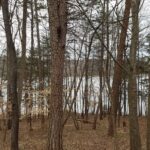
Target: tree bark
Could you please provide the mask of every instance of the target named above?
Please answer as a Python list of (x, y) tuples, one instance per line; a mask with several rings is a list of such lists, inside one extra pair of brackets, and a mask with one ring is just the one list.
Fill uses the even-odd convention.
[(147, 122), (147, 150), (150, 150), (150, 70), (149, 72), (149, 89), (148, 102), (148, 109)]
[(138, 48), (139, 36), (139, 21), (138, 17), (139, 11), (140, 0), (132, 0), (132, 35), (131, 40), (130, 57), (130, 68), (129, 72), (128, 87), (128, 92), (129, 110), (129, 121), (130, 139), (130, 150), (141, 150), (141, 141), (140, 137), (139, 128), (137, 112), (137, 91), (136, 74), (136, 53)]
[[(40, 37), (39, 24), (38, 8), (37, 0), (34, 0), (35, 10), (35, 15), (36, 21), (35, 19), (36, 28), (37, 36), (38, 52), (38, 58), (39, 56), (38, 61), (38, 67), (39, 83), (39, 91), (41, 92), (44, 88), (44, 79), (43, 75), (44, 77), (43, 71), (44, 67), (43, 69), (42, 56), (41, 41)], [(44, 116), (44, 99), (42, 94), (40, 92), (40, 100), (39, 98), (40, 103), (41, 115), (40, 113), (41, 119), (41, 127), (43, 127), (45, 121)]]
[(11, 150), (18, 150), (18, 139), (19, 121), (19, 111), (18, 106), (17, 89), (17, 60), (15, 48), (14, 43), (12, 38), (11, 27), (10, 17), (9, 8), (8, 4), (9, 6), (8, 0), (3, 0), (2, 3), (2, 7), (4, 23), (6, 36), (7, 44), (7, 63), (8, 61), (7, 68), (7, 80), (8, 78), (7, 88), (8, 102), (10, 103), (11, 107), (11, 123), (12, 121), (11, 128)]
[(64, 65), (65, 47), (66, 43), (67, 23), (67, 7), (66, 0), (60, 0), (62, 1), (56, 0), (48, 0), (49, 11), (50, 31), (50, 42), (52, 51), (52, 55), (51, 60), (52, 58), (51, 78), (51, 94), (49, 102), (50, 106), (50, 112), (48, 138), (48, 142), (47, 149), (50, 150), (62, 150), (63, 148), (62, 134), (63, 132), (62, 124), (63, 110), (63, 77)]
[[(113, 136), (115, 131), (116, 121), (117, 108), (119, 104), (119, 93), (122, 80), (122, 69), (119, 65), (115, 63), (114, 72), (112, 87), (111, 94), (111, 103), (112, 109), (111, 107), (111, 112), (110, 117), (113, 119), (109, 119), (109, 122), (108, 135)], [(125, 48), (125, 45), (127, 33), (129, 18), (131, 5), (131, 1), (130, 0), (126, 0), (125, 9), (124, 14), (122, 27), (120, 37), (119, 45), (117, 51), (117, 62), (121, 65), (123, 65), (123, 56)]]
[(18, 96), (19, 110), (20, 115), (21, 113), (21, 106), (22, 94), (23, 86), (23, 82), (25, 78), (25, 74), (26, 58), (26, 32), (27, 16), (27, 4), (28, 0), (23, 0), (23, 16), (22, 31), (22, 37), (21, 41), (22, 49), (22, 53), (19, 71), (18, 80)]

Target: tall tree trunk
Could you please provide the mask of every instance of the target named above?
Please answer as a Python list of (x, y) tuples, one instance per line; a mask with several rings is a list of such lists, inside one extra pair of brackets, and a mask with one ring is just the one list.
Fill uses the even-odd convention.
[[(35, 20), (36, 26), (37, 37), (38, 51), (38, 57), (39, 55), (38, 62), (38, 66), (39, 82), (39, 91), (41, 92), (44, 88), (44, 79), (43, 75), (44, 77), (43, 71), (42, 56), (41, 42), (40, 38), (39, 23), (38, 8), (37, 0), (34, 0), (35, 8), (35, 14), (36, 22)], [(40, 96), (40, 100), (39, 98), (40, 103), (41, 115), (40, 113), (41, 119), (41, 127), (43, 127), (44, 121), (44, 99), (42, 94), (40, 93), (39, 92)]]
[(31, 43), (30, 58), (30, 71), (29, 80), (30, 86), (32, 86), (32, 82), (33, 78), (32, 80), (33, 76), (33, 64), (34, 50), (34, 17), (33, 4), (33, 0), (30, 1), (31, 16)]
[[(108, 7), (107, 5), (108, 1), (106, 4), (105, 0), (104, 0), (103, 4), (102, 13), (102, 28), (101, 26), (102, 30), (101, 36), (103, 40), (101, 43), (101, 50), (100, 48), (98, 52), (99, 65), (99, 69), (98, 67), (99, 71), (98, 70), (99, 78), (99, 93), (100, 91), (99, 96), (99, 104), (100, 108), (99, 106), (100, 112), (100, 120), (102, 120), (103, 116), (103, 93), (102, 95), (103, 91), (103, 68), (104, 60), (103, 62), (104, 58), (103, 58), (104, 56), (104, 45), (102, 43), (105, 43), (106, 37), (106, 36), (110, 36), (108, 35), (106, 35), (105, 32), (106, 31), (110, 29), (107, 29), (107, 25), (105, 28), (106, 22), (106, 17), (108, 22), (108, 18), (109, 19), (107, 15), (109, 14), (107, 14), (108, 12), (107, 7)], [(107, 43), (108, 41), (110, 39), (107, 39)]]
[(86, 46), (86, 50), (85, 63), (85, 85), (84, 94), (84, 98), (85, 106), (84, 107), (85, 111), (84, 109), (85, 115), (85, 120), (87, 123), (88, 119), (89, 105), (89, 95), (88, 97), (89, 93), (89, 88), (88, 90), (89, 86), (88, 80), (89, 76), (89, 73), (88, 75), (89, 71), (89, 57), (87, 56), (88, 54), (87, 55), (88, 51)]
[[(99, 49), (97, 53), (98, 57), (99, 66), (98, 66), (99, 84), (99, 92), (98, 101), (98, 105), (97, 107), (95, 117), (94, 115), (93, 129), (96, 129), (96, 125), (99, 112), (100, 110), (100, 115), (99, 117), (101, 121), (103, 118), (103, 94), (102, 95), (103, 91), (103, 67), (104, 61), (103, 63), (104, 52), (104, 48), (103, 44), (102, 45), (101, 43), (101, 48)], [(104, 34), (106, 27), (105, 29), (106, 21), (105, 23), (106, 16), (106, 12), (105, 10), (107, 5), (106, 4), (104, 0), (104, 4), (102, 5), (104, 5), (102, 9), (102, 31), (101, 36), (103, 40), (103, 42), (104, 44), (105, 38), (105, 32)], [(108, 17), (107, 18), (108, 20)]]
[(47, 149), (50, 150), (62, 150), (63, 148), (62, 134), (63, 132), (62, 124), (63, 110), (63, 77), (64, 65), (65, 47), (66, 43), (67, 23), (67, 7), (66, 0), (60, 0), (62, 1), (56, 0), (48, 0), (49, 11), (50, 29), (50, 41), (52, 52), (52, 58), (51, 83), (51, 87), (50, 106), (50, 112), (48, 138), (48, 142)]
[(8, 60), (7, 69), (7, 78), (8, 80), (7, 87), (8, 101), (12, 107), (11, 114), (11, 119), (12, 123), (11, 130), (11, 150), (18, 150), (18, 139), (19, 121), (19, 111), (18, 106), (17, 89), (17, 60), (15, 48), (14, 43), (12, 38), (11, 27), (10, 19), (9, 6), (8, 0), (3, 0), (2, 3), (3, 16), (5, 29), (7, 44), (7, 62)]
[(148, 103), (148, 109), (147, 122), (147, 150), (150, 150), (150, 70), (149, 72), (149, 90)]
[(25, 73), (26, 57), (26, 32), (27, 16), (27, 4), (28, 0), (23, 0), (23, 16), (22, 31), (22, 37), (21, 41), (22, 49), (22, 53), (20, 65), (18, 79), (18, 96), (19, 110), (20, 115), (21, 113), (21, 104), (22, 96), (23, 82), (25, 77)]
[[(31, 43), (30, 58), (30, 66), (29, 81), (29, 85), (32, 90), (33, 73), (33, 65), (34, 61), (33, 63), (34, 51), (34, 17), (33, 4), (33, 0), (30, 1), (31, 16)], [(29, 129), (32, 130), (32, 121), (31, 110), (29, 113)], [(32, 100), (31, 98), (31, 102), (32, 104)]]
[(124, 77), (124, 85), (123, 89), (124, 87), (124, 92), (123, 93), (124, 97), (123, 102), (124, 100), (123, 104), (124, 102), (124, 116), (126, 116), (126, 106), (127, 108), (126, 103), (127, 103), (126, 96), (126, 87), (127, 89), (126, 84), (126, 79), (125, 78), (127, 77)]
[[(108, 135), (113, 136), (115, 131), (116, 121), (117, 107), (119, 104), (119, 92), (122, 80), (122, 69), (119, 65), (115, 63), (114, 72), (112, 87), (111, 94), (111, 106), (112, 104), (111, 112), (111, 116), (110, 114), (111, 120), (109, 117), (109, 122)], [(131, 5), (131, 1), (130, 0), (126, 0), (125, 9), (124, 14), (122, 27), (120, 37), (119, 45), (117, 51), (117, 62), (121, 65), (123, 65), (123, 56), (125, 48), (125, 44), (127, 33), (129, 18)]]
[(130, 57), (130, 68), (129, 72), (128, 87), (128, 92), (129, 110), (129, 120), (130, 138), (130, 149), (133, 150), (141, 150), (141, 142), (139, 130), (139, 127), (137, 113), (137, 91), (136, 74), (136, 53), (138, 48), (139, 36), (139, 21), (138, 17), (139, 11), (140, 0), (132, 0), (132, 35), (131, 40)]

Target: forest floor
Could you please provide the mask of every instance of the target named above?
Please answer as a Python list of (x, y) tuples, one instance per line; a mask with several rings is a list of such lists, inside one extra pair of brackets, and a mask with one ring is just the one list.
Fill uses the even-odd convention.
[[(126, 118), (121, 118), (120, 125), (120, 126), (117, 130), (117, 135), (115, 139), (110, 137), (109, 138), (107, 134), (108, 124), (108, 119), (106, 118), (102, 119), (104, 120), (98, 121), (98, 122), (96, 131), (92, 129), (92, 124), (90, 123), (86, 123), (79, 121), (80, 130), (76, 130), (75, 128), (72, 120), (69, 120), (64, 129), (63, 137), (64, 149), (65, 150), (113, 150), (115, 145), (117, 146), (118, 150), (129, 150), (129, 140), (128, 119)], [(46, 147), (47, 132), (48, 134), (47, 127), (48, 127), (47, 122), (45, 122), (45, 126), (41, 129), (41, 124), (39, 120), (34, 120), (33, 123), (33, 130), (29, 132), (29, 128), (27, 123), (25, 120), (20, 122), (19, 141), (19, 145), (20, 149), (18, 150), (46, 150), (45, 145)], [(142, 150), (146, 150), (146, 118), (142, 117), (143, 118), (139, 118), (140, 128), (141, 137), (142, 141)], [(5, 142), (3, 142), (4, 136), (4, 131), (0, 131), (0, 150), (9, 150), (10, 136), (10, 131), (7, 131), (6, 138)], [(126, 120), (127, 125), (127, 129), (123, 128), (122, 121)], [(91, 123), (93, 119), (91, 117), (90, 121)]]

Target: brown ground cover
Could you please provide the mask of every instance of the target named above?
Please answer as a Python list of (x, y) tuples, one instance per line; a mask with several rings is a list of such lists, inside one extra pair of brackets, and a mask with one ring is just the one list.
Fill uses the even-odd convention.
[[(63, 137), (64, 143), (64, 150), (113, 150), (114, 145), (116, 145), (118, 149), (119, 150), (129, 150), (129, 140), (128, 119), (121, 118), (121, 123), (120, 127), (117, 128), (117, 136), (114, 138), (108, 137), (107, 134), (108, 123), (107, 118), (106, 118), (101, 121), (98, 121), (97, 129), (96, 130), (92, 130), (92, 124), (90, 123), (84, 123), (80, 120), (79, 122), (80, 130), (76, 130), (75, 128), (72, 120), (69, 120), (64, 129)], [(33, 123), (33, 131), (29, 131), (28, 126), (25, 120), (24, 120), (20, 122), (19, 140), (19, 144), (20, 150), (45, 150), (47, 135), (47, 130), (48, 124), (46, 121), (44, 128), (41, 128), (40, 121), (38, 120), (34, 120)], [(143, 118), (139, 118), (140, 128), (141, 137), (142, 141), (142, 150), (146, 150), (146, 120), (143, 116)], [(10, 131), (7, 131), (5, 143), (4, 140), (4, 130), (0, 132), (0, 150), (9, 150), (10, 136)], [(124, 129), (122, 124), (123, 120), (126, 120), (127, 126), (125, 130), (125, 127)], [(91, 117), (90, 121), (91, 123), (93, 119)], [(114, 144), (115, 142), (116, 140), (116, 144)]]

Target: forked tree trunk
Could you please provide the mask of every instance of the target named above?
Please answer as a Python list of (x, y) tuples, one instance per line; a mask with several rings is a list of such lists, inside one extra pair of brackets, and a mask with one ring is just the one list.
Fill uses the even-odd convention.
[(52, 58), (51, 78), (51, 95), (49, 101), (50, 106), (49, 126), (48, 137), (48, 141), (47, 150), (62, 150), (63, 148), (62, 134), (63, 132), (62, 124), (63, 110), (63, 77), (64, 65), (65, 47), (66, 43), (67, 23), (67, 7), (66, 0), (60, 0), (62, 1), (56, 0), (48, 0), (49, 11), (50, 29), (50, 42), (52, 51), (52, 55), (51, 60)]

